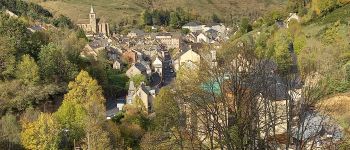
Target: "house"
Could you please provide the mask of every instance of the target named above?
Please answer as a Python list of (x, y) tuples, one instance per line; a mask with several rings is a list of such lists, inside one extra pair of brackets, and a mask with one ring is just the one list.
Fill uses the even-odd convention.
[(210, 43), (212, 43), (212, 41), (218, 41), (219, 39), (218, 40), (219, 36), (219, 32), (213, 29), (208, 29), (210, 30), (205, 31), (205, 33), (210, 40)]
[(151, 66), (150, 68), (151, 62), (150, 61), (146, 61), (143, 59), (142, 59), (138, 62), (141, 63), (146, 69), (146, 74), (147, 76), (151, 76), (152, 72)]
[(126, 98), (126, 103), (128, 104), (132, 104), (134, 95), (135, 93), (136, 87), (135, 89), (134, 82), (132, 81), (130, 81), (129, 84), (128, 94)]
[(105, 21), (101, 19), (96, 17), (96, 13), (95, 13), (93, 8), (92, 5), (90, 11), (89, 15), (89, 19), (79, 19), (77, 25), (78, 27), (82, 29), (88, 34), (97, 34), (101, 33), (108, 36), (110, 33), (109, 28), (109, 24), (105, 22)]
[(202, 31), (205, 25), (200, 24), (202, 23), (196, 22), (190, 22), (186, 24), (181, 28), (183, 29), (187, 29), (191, 31), (189, 32), (193, 32)]
[(210, 41), (209, 37), (204, 34), (205, 33), (201, 33), (197, 36), (196, 41), (196, 43), (209, 43)]
[(115, 62), (113, 64), (113, 69), (117, 69), (121, 70), (122, 68), (122, 62), (119, 60), (115, 60)]
[(133, 51), (130, 49), (129, 49), (123, 53), (122, 56), (128, 63), (136, 63), (136, 62), (138, 58), (138, 57), (137, 53)]
[(36, 32), (48, 30), (46, 28), (40, 25), (34, 25), (32, 26), (27, 28), (30, 32), (35, 33)]
[(146, 35), (145, 34), (145, 32), (139, 29), (133, 29), (128, 33), (127, 37), (132, 38), (136, 38), (142, 36)]
[(156, 72), (161, 76), (162, 76), (163, 70), (163, 64), (161, 58), (157, 57), (156, 58), (153, 62), (152, 65), (155, 71)]
[(9, 15), (9, 16), (14, 18), (18, 18), (18, 16), (14, 13), (8, 10), (5, 10), (5, 13)]
[(213, 30), (214, 30), (220, 33), (225, 33), (226, 29), (225, 25), (221, 23), (212, 23), (205, 25), (203, 29), (205, 32), (212, 29)]
[(300, 22), (300, 17), (295, 13), (290, 13), (288, 19), (287, 17), (286, 26), (288, 29), (289, 23), (293, 20), (294, 20), (298, 22)]
[(293, 133), (293, 144), (297, 143), (301, 143), (302, 144), (304, 149), (338, 149), (334, 146), (340, 143), (344, 135), (343, 134), (343, 129), (338, 125), (337, 125), (336, 121), (330, 118), (330, 117), (320, 113), (321, 112), (316, 112), (308, 111), (310, 112), (306, 112), (304, 118), (302, 118), (300, 125), (295, 126), (292, 131)]
[(197, 36), (202, 32), (192, 32), (186, 35), (186, 40), (193, 43), (197, 43)]
[(138, 89), (135, 93), (133, 98), (135, 99), (136, 97), (140, 98), (148, 112), (151, 112), (153, 108), (153, 101), (156, 95), (156, 91), (155, 90), (150, 88), (150, 87), (145, 85), (145, 83), (141, 83), (141, 84)]
[(155, 38), (160, 41), (160, 43), (164, 45), (166, 48), (171, 49), (179, 49), (180, 47), (180, 36), (175, 36), (170, 33), (161, 33), (157, 35), (156, 36)]
[(174, 66), (176, 70), (179, 70), (181, 66), (185, 65), (189, 67), (193, 67), (199, 64), (200, 63), (200, 59), (201, 59), (199, 54), (193, 51), (191, 47), (190, 48), (190, 49), (186, 51), (180, 53), (177, 58), (174, 62)]
[(139, 63), (136, 63), (130, 67), (126, 72), (126, 75), (130, 78), (136, 75), (142, 74), (146, 76), (147, 76), (147, 69), (143, 64)]

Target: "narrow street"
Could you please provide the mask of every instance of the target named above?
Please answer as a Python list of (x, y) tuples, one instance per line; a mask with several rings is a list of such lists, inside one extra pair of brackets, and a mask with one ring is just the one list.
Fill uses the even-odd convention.
[(175, 76), (175, 72), (172, 64), (172, 60), (170, 55), (168, 51), (166, 51), (164, 55), (163, 68), (163, 86), (166, 86), (170, 84), (173, 80)]

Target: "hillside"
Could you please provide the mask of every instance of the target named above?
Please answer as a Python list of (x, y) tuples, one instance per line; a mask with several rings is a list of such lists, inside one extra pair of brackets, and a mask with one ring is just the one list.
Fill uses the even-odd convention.
[(215, 0), (178, 0), (174, 1), (170, 0), (153, 0), (153, 3), (149, 3), (144, 0), (94, 0), (95, 1), (87, 0), (70, 0), (50, 1), (42, 2), (42, 0), (29, 0), (35, 2), (43, 6), (56, 14), (62, 14), (70, 17), (75, 21), (79, 18), (86, 18), (89, 11), (90, 5), (94, 6), (98, 16), (103, 16), (113, 22), (117, 22), (124, 18), (139, 19), (138, 15), (147, 8), (166, 9), (174, 9), (177, 7), (185, 8), (183, 9), (202, 16), (209, 16), (213, 14), (213, 13), (217, 14), (223, 18), (227, 19), (231, 16), (235, 17), (244, 16), (259, 15), (268, 10), (270, 10), (273, 8), (281, 8), (285, 4), (286, 0)]

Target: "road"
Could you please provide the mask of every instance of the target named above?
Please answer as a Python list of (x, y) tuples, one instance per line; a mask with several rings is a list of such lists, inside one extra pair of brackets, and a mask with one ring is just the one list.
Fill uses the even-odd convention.
[(163, 86), (166, 86), (170, 84), (173, 80), (175, 76), (175, 72), (172, 65), (172, 60), (170, 55), (168, 51), (166, 51), (164, 55), (163, 68)]

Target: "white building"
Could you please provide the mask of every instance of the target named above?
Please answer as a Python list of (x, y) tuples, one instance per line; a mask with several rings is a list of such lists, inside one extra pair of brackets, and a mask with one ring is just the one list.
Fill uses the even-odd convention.
[(159, 57), (155, 57), (157, 58), (153, 61), (152, 65), (155, 71), (156, 72), (161, 76), (162, 76), (163, 70), (163, 65), (162, 61)]
[(205, 26), (205, 25), (202, 24), (197, 22), (190, 22), (186, 24), (181, 28), (184, 29), (189, 29), (191, 33), (192, 32), (202, 31)]

